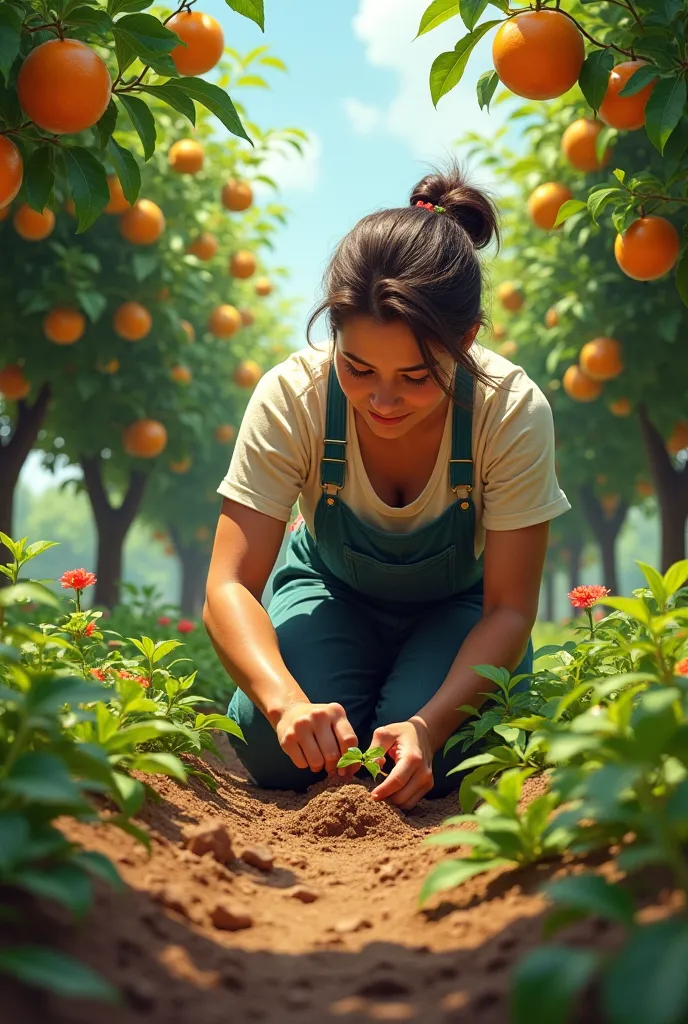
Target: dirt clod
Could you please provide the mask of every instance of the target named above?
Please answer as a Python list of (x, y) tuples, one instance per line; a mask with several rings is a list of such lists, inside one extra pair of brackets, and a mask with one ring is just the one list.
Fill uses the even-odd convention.
[(302, 810), (296, 812), (289, 831), (293, 834), (313, 839), (330, 838), (405, 837), (408, 830), (400, 811), (387, 803), (372, 801), (367, 787), (358, 783), (344, 780), (346, 784), (324, 790), (313, 797)]
[(228, 864), (235, 860), (230, 832), (225, 824), (216, 819), (209, 819), (187, 830), (185, 834), (185, 844), (190, 851), (198, 856), (210, 853), (220, 864)]
[(217, 929), (232, 931), (236, 931), (252, 927), (254, 923), (253, 917), (246, 911), (224, 900), (218, 902), (212, 910), (210, 916), (213, 924)]
[(173, 884), (168, 884), (153, 894), (155, 900), (169, 909), (181, 914), (186, 917), (191, 917), (192, 913), (191, 901), (187, 892), (180, 886)]
[(368, 918), (360, 916), (353, 916), (339, 920), (333, 927), (333, 931), (338, 934), (348, 934), (372, 927), (372, 922)]
[(244, 862), (255, 867), (260, 870), (266, 872), (271, 871), (274, 865), (274, 855), (268, 847), (262, 846), (249, 846), (244, 849), (240, 856)]
[(311, 903), (316, 901), (319, 897), (319, 895), (316, 891), (309, 887), (301, 884), (298, 884), (286, 890), (285, 889), (285, 894), (304, 903)]

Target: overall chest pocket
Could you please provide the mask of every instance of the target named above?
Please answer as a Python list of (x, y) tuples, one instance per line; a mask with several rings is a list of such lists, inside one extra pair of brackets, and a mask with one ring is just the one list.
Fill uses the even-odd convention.
[(346, 571), (352, 586), (369, 597), (404, 602), (419, 602), (446, 599), (456, 591), (456, 549), (453, 544), (440, 553), (420, 561), (398, 564), (380, 561), (370, 556), (359, 553), (344, 544), (343, 548)]

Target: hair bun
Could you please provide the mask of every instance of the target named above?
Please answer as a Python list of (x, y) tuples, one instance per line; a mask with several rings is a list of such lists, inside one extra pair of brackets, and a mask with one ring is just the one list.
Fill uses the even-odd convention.
[(443, 206), (446, 212), (441, 216), (447, 216), (456, 221), (467, 233), (476, 249), (480, 249), (488, 245), (493, 238), (499, 243), (498, 213), (494, 203), (488, 195), (470, 184), (458, 164), (454, 163), (445, 171), (430, 173), (420, 180), (411, 192), (410, 205), (415, 206), (418, 201), (429, 202), (436, 206)]

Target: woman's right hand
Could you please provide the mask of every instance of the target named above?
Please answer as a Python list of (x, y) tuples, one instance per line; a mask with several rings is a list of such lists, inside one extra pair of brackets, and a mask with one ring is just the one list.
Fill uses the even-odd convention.
[(336, 770), (337, 762), (350, 746), (357, 746), (357, 738), (342, 706), (338, 703), (312, 703), (308, 701), (296, 701), (285, 708), (275, 726), (276, 734), (281, 747), (298, 768), (307, 768), (316, 773), (325, 768), (329, 773)]

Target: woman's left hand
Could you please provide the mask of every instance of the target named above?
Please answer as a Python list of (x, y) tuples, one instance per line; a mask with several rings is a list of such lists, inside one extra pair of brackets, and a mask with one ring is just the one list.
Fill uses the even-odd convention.
[(421, 719), (412, 719), (376, 729), (371, 741), (371, 747), (380, 746), (389, 754), (396, 763), (389, 775), (372, 791), (372, 797), (377, 800), (387, 799), (393, 804), (404, 810), (411, 810), (432, 788), (434, 783), (432, 769), (433, 752), (427, 727)]

